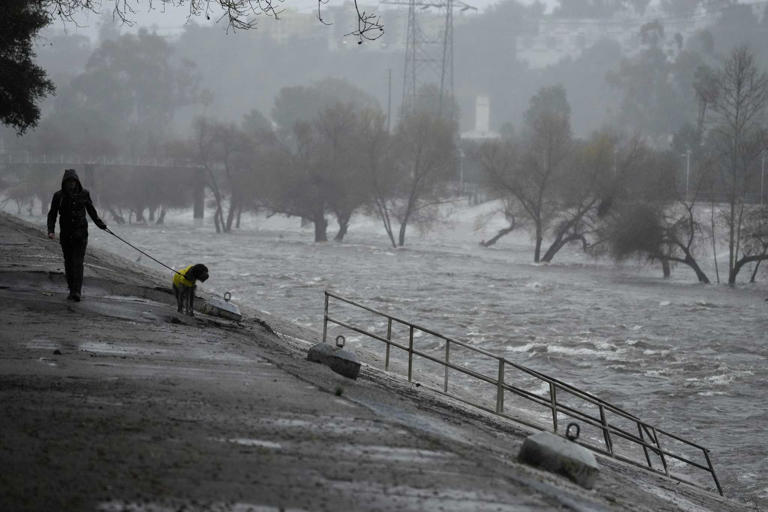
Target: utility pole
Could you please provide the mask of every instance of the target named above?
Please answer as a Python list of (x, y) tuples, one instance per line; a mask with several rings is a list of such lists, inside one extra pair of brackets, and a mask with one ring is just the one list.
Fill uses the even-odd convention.
[(390, 133), (391, 121), (391, 103), (392, 81), (392, 71), (390, 67), (388, 70), (388, 81), (387, 104), (387, 116), (386, 127), (387, 133)]
[(765, 194), (764, 189), (765, 173), (766, 151), (767, 150), (763, 150), (762, 154), (761, 163), (761, 193), (760, 199), (761, 208), (764, 204), (764, 200)]
[[(443, 49), (440, 84), (439, 115), (442, 117), (445, 113), (446, 102), (453, 102), (454, 74), (454, 66), (453, 19), (453, 14), (454, 4), (453, 0), (446, 0), (446, 8), (443, 41)], [(456, 113), (451, 111), (448, 115), (452, 116)]]

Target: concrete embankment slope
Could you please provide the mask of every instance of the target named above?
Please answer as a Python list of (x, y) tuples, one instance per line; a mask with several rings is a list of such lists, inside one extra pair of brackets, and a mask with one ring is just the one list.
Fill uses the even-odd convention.
[[(738, 503), (601, 458), (602, 470), (594, 491), (586, 491), (562, 479), (517, 463), (516, 454), (527, 432), (515, 425), (469, 411), (371, 368), (365, 368), (358, 381), (350, 381), (304, 359), (308, 345), (296, 339), (299, 329), (244, 307), (248, 319), (240, 325), (202, 315), (194, 319), (176, 315), (166, 281), (171, 278), (102, 251), (88, 251), (83, 303), (68, 303), (58, 243), (47, 240), (41, 230), (0, 213), (0, 511), (31, 510), (309, 510), (685, 510), (739, 511), (747, 509)], [(292, 336), (276, 335), (269, 327)]]

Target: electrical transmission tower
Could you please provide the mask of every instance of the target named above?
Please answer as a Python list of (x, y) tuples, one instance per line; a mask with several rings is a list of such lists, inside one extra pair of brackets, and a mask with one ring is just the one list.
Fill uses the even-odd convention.
[[(403, 81), (403, 92), (401, 108), (402, 114), (410, 112), (420, 100), (419, 95), (426, 93), (424, 86), (433, 85), (438, 90), (438, 111), (440, 115), (455, 115), (454, 109), (449, 108), (453, 101), (454, 73), (453, 12), (456, 7), (466, 10), (476, 9), (458, 0), (438, 0), (434, 2), (419, 0), (385, 0), (381, 3), (392, 5), (408, 5), (408, 10)], [(421, 12), (432, 14), (434, 10), (438, 12), (437, 16), (420, 16)]]

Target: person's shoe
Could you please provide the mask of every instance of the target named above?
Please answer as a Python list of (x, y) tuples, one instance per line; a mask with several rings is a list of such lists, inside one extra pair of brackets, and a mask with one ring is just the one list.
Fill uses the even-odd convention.
[(70, 301), (76, 301), (75, 294), (71, 292), (70, 292), (68, 296), (67, 295), (67, 300)]
[(72, 300), (76, 301), (74, 302), (79, 302), (81, 301), (81, 297), (80, 293), (74, 293), (73, 295), (73, 299)]

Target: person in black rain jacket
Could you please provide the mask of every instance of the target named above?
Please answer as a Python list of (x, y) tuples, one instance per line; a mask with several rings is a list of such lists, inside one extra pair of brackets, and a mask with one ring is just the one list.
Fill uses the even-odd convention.
[(106, 225), (99, 217), (94, 207), (88, 191), (82, 187), (76, 171), (68, 168), (64, 173), (61, 190), (54, 193), (47, 219), (48, 235), (50, 239), (55, 239), (55, 226), (57, 214), (59, 215), (60, 235), (60, 241), (65, 263), (65, 271), (69, 292), (68, 300), (80, 301), (82, 287), (84, 258), (87, 245), (88, 233), (88, 223), (86, 219), (86, 211), (97, 226), (101, 229), (106, 229)]

